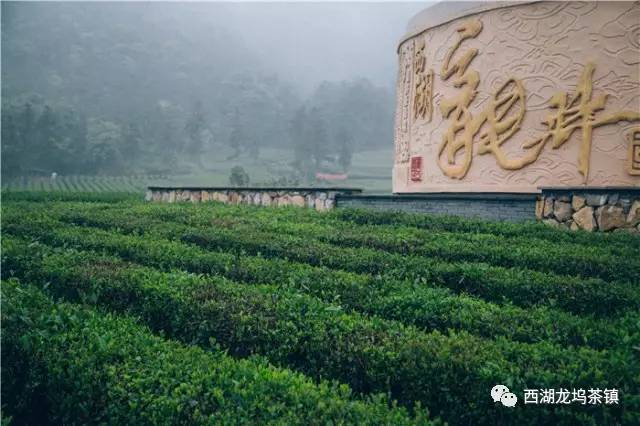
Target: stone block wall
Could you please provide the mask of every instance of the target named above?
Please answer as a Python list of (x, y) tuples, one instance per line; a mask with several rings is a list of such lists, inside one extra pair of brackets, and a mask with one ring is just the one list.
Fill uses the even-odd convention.
[(392, 210), (440, 215), (453, 215), (491, 220), (501, 220), (514, 222), (538, 219), (549, 225), (575, 230), (598, 231), (605, 232), (619, 230), (640, 234), (640, 188), (621, 187), (589, 188), (582, 187), (568, 188), (541, 188), (541, 194), (521, 193), (436, 193), (397, 195), (364, 195), (360, 189), (348, 188), (258, 188), (198, 187), (149, 187), (146, 196), (147, 201), (160, 202), (200, 202), (215, 201), (237, 205), (257, 205), (269, 207), (292, 206), (315, 209), (321, 211), (337, 208), (368, 208), (380, 210)]
[(320, 211), (331, 209), (335, 207), (335, 199), (337, 194), (345, 194), (360, 193), (361, 189), (347, 188), (262, 188), (258, 187), (246, 188), (211, 187), (149, 187), (146, 196), (146, 201), (161, 202), (200, 202), (215, 201), (237, 205), (256, 205), (273, 207), (284, 206), (291, 206), (313, 208)]
[(600, 231), (605, 232), (609, 231), (622, 230), (630, 232), (640, 232), (640, 189), (626, 188), (615, 189), (611, 188), (592, 189), (576, 188), (561, 189), (543, 188), (542, 193), (536, 203), (536, 218), (549, 225), (567, 228), (573, 230)]

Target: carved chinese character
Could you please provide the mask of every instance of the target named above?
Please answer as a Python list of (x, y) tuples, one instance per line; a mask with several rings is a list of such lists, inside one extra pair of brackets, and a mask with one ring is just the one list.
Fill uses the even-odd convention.
[[(592, 82), (595, 65), (590, 62), (586, 65), (573, 96), (565, 92), (556, 93), (550, 100), (550, 108), (557, 110), (548, 115), (543, 123), (549, 128), (541, 137), (523, 145), (524, 153), (516, 158), (508, 158), (502, 147), (520, 128), (526, 111), (525, 90), (520, 80), (512, 77), (499, 87), (480, 112), (475, 115), (468, 109), (476, 96), (480, 80), (479, 72), (468, 68), (478, 52), (476, 48), (466, 50), (456, 62), (452, 63), (452, 58), (464, 40), (476, 37), (483, 28), (480, 20), (471, 20), (458, 27), (459, 39), (448, 52), (442, 65), (441, 76), (444, 81), (454, 76), (453, 86), (461, 90), (458, 96), (441, 100), (440, 107), (442, 115), (450, 123), (444, 134), (438, 153), (438, 164), (446, 176), (462, 180), (472, 164), (474, 143), (477, 142), (477, 154), (493, 154), (499, 166), (507, 171), (520, 169), (536, 161), (547, 142), (551, 140), (553, 149), (557, 149), (567, 142), (576, 130), (581, 129), (582, 138), (578, 160), (578, 169), (586, 181), (588, 177), (593, 129), (622, 121), (640, 121), (640, 111), (621, 111), (597, 118), (597, 113), (605, 109), (607, 96), (603, 94), (592, 99)], [(634, 174), (640, 169), (640, 145), (633, 136), (629, 150), (629, 173)], [(443, 165), (443, 155), (446, 161)]]
[[(460, 34), (457, 42), (448, 52), (442, 65), (441, 76), (443, 80), (447, 80), (455, 74), (454, 86), (463, 90), (456, 98), (443, 99), (440, 105), (442, 116), (449, 119), (451, 123), (445, 133), (439, 149), (439, 156), (446, 150), (447, 165), (443, 166), (439, 160), (439, 164), (445, 175), (460, 179), (465, 176), (471, 164), (473, 143), (470, 133), (469, 123), (473, 118), (468, 108), (476, 95), (480, 79), (478, 71), (466, 71), (471, 61), (478, 53), (478, 49), (470, 49), (454, 64), (450, 63), (453, 56), (464, 40), (476, 37), (482, 29), (482, 23), (478, 19), (463, 23), (457, 30)], [(455, 166), (456, 154), (463, 149), (462, 164)], [(457, 137), (460, 132), (464, 132), (462, 137)]]
[(426, 70), (425, 43), (423, 37), (416, 40), (414, 56), (415, 90), (414, 99), (414, 119), (422, 118), (427, 120), (427, 122), (431, 121), (432, 113), (433, 79), (433, 70)]
[(396, 161), (401, 164), (409, 162), (410, 127), (411, 115), (410, 104), (411, 100), (410, 96), (413, 82), (412, 59), (413, 43), (408, 43), (402, 47), (399, 53), (398, 97), (395, 131), (394, 135), (396, 151)]
[[(477, 49), (470, 49), (455, 63), (451, 65), (451, 58), (464, 39), (476, 37), (482, 29), (482, 21), (474, 20), (466, 23), (458, 29), (460, 36), (453, 48), (449, 50), (442, 67), (442, 77), (446, 80), (455, 75), (454, 86), (462, 89), (461, 94), (455, 98), (444, 99), (440, 105), (443, 117), (450, 119), (451, 125), (446, 131), (438, 154), (446, 153), (447, 165), (439, 164), (446, 176), (462, 179), (468, 171), (472, 161), (474, 140), (482, 127), (487, 123), (486, 130), (479, 135), (478, 154), (493, 153), (501, 167), (508, 169), (517, 169), (523, 166), (522, 159), (509, 159), (500, 147), (519, 129), (525, 113), (525, 92), (521, 82), (514, 78), (510, 78), (498, 88), (484, 110), (474, 117), (468, 108), (475, 98), (480, 80), (479, 73), (473, 70), (466, 70), (477, 53)], [(459, 151), (463, 151), (461, 164), (455, 165)]]
[(593, 129), (608, 124), (616, 123), (620, 121), (635, 121), (640, 120), (640, 112), (630, 111), (622, 111), (597, 119), (595, 113), (605, 108), (607, 95), (601, 95), (592, 100), (592, 80), (595, 67), (594, 63), (588, 63), (585, 68), (578, 84), (575, 95), (571, 96), (565, 92), (555, 94), (550, 101), (550, 107), (557, 110), (555, 113), (548, 115), (543, 123), (548, 127), (547, 133), (537, 140), (525, 145), (526, 148), (536, 148), (539, 153), (548, 140), (553, 140), (553, 149), (557, 149), (569, 140), (574, 131), (582, 129), (582, 142), (578, 159), (578, 170), (584, 176), (585, 182), (588, 177)]

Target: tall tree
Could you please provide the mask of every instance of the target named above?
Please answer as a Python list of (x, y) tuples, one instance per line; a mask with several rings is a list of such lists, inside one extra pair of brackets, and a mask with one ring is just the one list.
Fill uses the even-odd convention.
[(88, 138), (89, 145), (88, 156), (91, 164), (97, 174), (103, 174), (118, 173), (122, 171), (122, 155), (119, 149), (121, 145), (122, 137), (121, 128), (115, 123), (103, 120), (93, 119), (89, 121)]
[(303, 177), (306, 182), (313, 180), (313, 175), (312, 154), (311, 145), (309, 139), (309, 119), (305, 107), (301, 106), (296, 111), (290, 123), (289, 130), (290, 139), (292, 140), (294, 152), (294, 167)]
[(92, 171), (86, 167), (87, 160), (86, 156), (87, 146), (87, 121), (83, 114), (76, 111), (68, 107), (66, 110), (59, 114), (60, 140), (58, 146), (61, 158), (59, 171), (66, 174), (70, 174), (87, 173)]
[(23, 160), (24, 168), (32, 167), (35, 162), (37, 151), (36, 147), (34, 146), (35, 142), (34, 132), (35, 128), (35, 114), (31, 103), (27, 102), (24, 106), (20, 115), (18, 132), (19, 136), (19, 142), (21, 145), (21, 149), (24, 154)]
[(35, 124), (35, 129), (34, 133), (35, 139), (31, 149), (35, 149), (35, 159), (34, 166), (40, 171), (49, 173), (56, 170), (60, 164), (59, 161), (60, 158), (57, 145), (59, 141), (57, 118), (49, 105), (46, 104)]
[(327, 154), (328, 135), (326, 122), (319, 109), (314, 107), (310, 112), (307, 142), (310, 146), (310, 151), (313, 162), (313, 173), (320, 171), (322, 163)]
[(2, 163), (1, 165), (3, 174), (10, 176), (15, 176), (20, 174), (23, 164), (24, 149), (22, 144), (20, 143), (18, 129), (16, 125), (13, 111), (3, 111), (3, 115), (1, 124), (2, 144)]
[(346, 173), (351, 165), (352, 159), (352, 154), (353, 150), (352, 143), (353, 139), (347, 130), (342, 126), (338, 131), (337, 136), (338, 142), (340, 145), (338, 161), (344, 173)]
[(186, 149), (187, 154), (193, 158), (195, 158), (199, 161), (204, 150), (203, 141), (203, 133), (206, 128), (206, 124), (201, 101), (196, 101), (185, 125), (185, 130), (187, 134), (188, 138)]
[(229, 146), (233, 149), (233, 153), (226, 159), (234, 159), (240, 156), (242, 150), (245, 137), (245, 133), (240, 120), (240, 114), (237, 106), (234, 110), (231, 120), (231, 131), (229, 137)]
[(143, 140), (140, 127), (135, 121), (131, 121), (125, 125), (123, 132), (123, 142), (120, 148), (121, 153), (128, 163), (134, 167), (137, 163), (142, 150), (142, 146)]

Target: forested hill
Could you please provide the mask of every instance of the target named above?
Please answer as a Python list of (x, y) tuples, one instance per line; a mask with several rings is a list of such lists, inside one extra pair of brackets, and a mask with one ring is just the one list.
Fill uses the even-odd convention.
[(3, 88), (7, 97), (34, 92), (47, 99), (53, 99), (81, 107), (87, 113), (122, 120), (161, 98), (176, 104), (184, 104), (195, 96), (207, 99), (216, 97), (225, 81), (235, 74), (260, 69), (231, 35), (188, 5), (166, 4), (161, 7), (148, 3), (82, 3), (3, 3)]
[(342, 157), (343, 168), (348, 168), (350, 152), (392, 144), (393, 98), (391, 86), (377, 87), (365, 78), (319, 83), (310, 95), (301, 93), (295, 82), (285, 81), (274, 64), (266, 64), (226, 23), (225, 5), (194, 3), (24, 3), (2, 2), (2, 171), (5, 176), (52, 173), (114, 174), (134, 171), (138, 173), (168, 171), (168, 165), (190, 158), (197, 160), (224, 147), (233, 151), (233, 157), (259, 157), (261, 148), (278, 147), (296, 151), (298, 167), (320, 167), (325, 158)]

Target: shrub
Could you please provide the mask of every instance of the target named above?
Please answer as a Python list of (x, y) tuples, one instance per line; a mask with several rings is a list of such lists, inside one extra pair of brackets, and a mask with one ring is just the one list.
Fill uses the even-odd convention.
[(241, 187), (249, 186), (250, 180), (248, 173), (240, 166), (234, 166), (231, 170), (230, 174), (229, 181), (232, 186)]
[[(123, 264), (112, 258), (74, 251), (51, 252), (36, 245), (24, 246), (11, 252), (12, 269), (27, 280), (51, 283), (46, 290), (69, 300), (83, 301), (138, 315), (153, 329), (185, 342), (207, 347), (213, 338), (235, 356), (263, 355), (276, 364), (297, 369), (315, 378), (332, 378), (346, 382), (357, 392), (386, 392), (408, 407), (418, 401), (451, 423), (486, 424), (502, 413), (489, 402), (488, 391), (496, 383), (504, 383), (522, 395), (523, 388), (548, 388), (564, 384), (576, 387), (607, 386), (609, 377), (618, 377), (616, 384), (625, 395), (625, 407), (635, 407), (638, 402), (631, 391), (637, 385), (638, 367), (631, 367), (634, 354), (627, 350), (597, 351), (584, 348), (564, 349), (546, 342), (533, 345), (520, 344), (502, 339), (491, 341), (477, 338), (464, 332), (442, 334), (437, 332), (425, 333), (399, 323), (344, 313), (337, 308), (304, 295), (268, 286), (241, 286), (222, 279), (206, 279), (183, 273), (162, 273), (146, 268)], [(589, 419), (623, 419), (628, 413), (619, 406), (568, 407), (539, 407), (535, 412), (511, 411), (512, 420), (564, 423), (585, 422)]]
[(405, 409), (392, 407), (383, 396), (373, 396), (364, 400), (356, 400), (347, 386), (324, 382), (315, 384), (302, 375), (273, 367), (260, 359), (234, 360), (216, 348), (206, 351), (163, 340), (128, 318), (121, 318), (66, 304), (55, 304), (34, 288), (18, 286), (14, 283), (2, 283), (2, 311), (3, 399), (17, 423), (32, 420), (42, 424), (240, 424), (256, 423), (261, 424), (431, 424), (425, 412), (417, 409), (415, 418), (410, 417)]
[(500, 305), (462, 294), (457, 295), (448, 289), (433, 287), (420, 281), (410, 282), (328, 269), (276, 258), (266, 259), (260, 256), (238, 255), (214, 251), (207, 251), (181, 243), (164, 240), (151, 235), (142, 237), (112, 233), (96, 230), (89, 234), (82, 228), (52, 222), (48, 225), (32, 223), (19, 228), (17, 222), (8, 226), (8, 232), (32, 236), (53, 245), (105, 251), (138, 263), (167, 270), (179, 268), (193, 272), (221, 275), (238, 281), (262, 284), (271, 284), (310, 294), (331, 303), (337, 303), (346, 308), (412, 324), (428, 330), (437, 329), (445, 331), (450, 328), (465, 330), (486, 337), (502, 336), (524, 342), (552, 341), (566, 345), (584, 345), (601, 348), (625, 344), (630, 326), (637, 318), (632, 312), (613, 322), (589, 317), (579, 317), (557, 309), (543, 306), (526, 309), (507, 303)]

